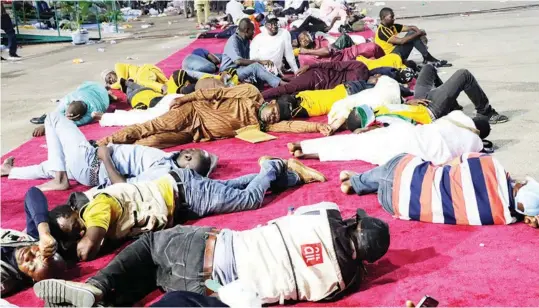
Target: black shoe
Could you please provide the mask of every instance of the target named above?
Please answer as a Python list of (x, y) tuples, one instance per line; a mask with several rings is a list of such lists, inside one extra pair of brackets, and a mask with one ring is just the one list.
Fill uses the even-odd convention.
[(508, 122), (508, 117), (504, 115), (501, 115), (498, 113), (493, 109), (491, 109), (491, 110), (488, 114), (484, 115), (477, 114), (477, 116), (484, 118), (488, 120), (489, 124), (493, 125), (496, 124)]
[(33, 118), (29, 121), (33, 124), (40, 125), (44, 124), (44, 122), (46, 118), (46, 114), (41, 115), (43, 116)]
[(6, 61), (6, 59), (2, 57), (1, 56), (1, 61)]

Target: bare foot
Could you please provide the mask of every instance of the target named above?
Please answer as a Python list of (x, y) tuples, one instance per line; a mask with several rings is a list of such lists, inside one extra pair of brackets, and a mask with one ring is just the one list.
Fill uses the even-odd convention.
[(301, 145), (298, 143), (288, 143), (287, 145), (288, 151), (289, 149), (290, 154), (295, 154), (293, 153), (297, 150), (301, 150)]
[(353, 188), (350, 181), (348, 180), (344, 181), (343, 181), (341, 185), (341, 191), (346, 194), (350, 194), (353, 193)]
[(14, 165), (14, 157), (8, 157), (3, 163), (0, 169), (1, 176), (7, 176), (11, 173), (10, 172)]
[(42, 191), (64, 190), (70, 189), (69, 188), (69, 182), (66, 171), (59, 171), (58, 173), (57, 171), (54, 179), (43, 184), (36, 187)]
[(412, 302), (414, 301), (408, 300), (407, 299), (405, 306), (411, 308), (415, 307), (416, 305)]
[(92, 115), (92, 118), (96, 121), (100, 121), (103, 115), (103, 113), (101, 112), (92, 112), (91, 117)]
[(352, 171), (346, 170), (340, 172), (339, 177), (340, 181), (343, 182), (349, 180), (352, 176), (357, 175), (357, 173)]

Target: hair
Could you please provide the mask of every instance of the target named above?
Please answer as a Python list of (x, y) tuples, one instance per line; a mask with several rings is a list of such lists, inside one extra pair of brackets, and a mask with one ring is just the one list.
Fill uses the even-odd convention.
[(380, 19), (384, 19), (387, 15), (391, 14), (395, 14), (394, 13), (392, 9), (388, 7), (385, 7), (381, 9), (379, 15)]
[(74, 115), (82, 117), (83, 116), (87, 113), (87, 106), (84, 102), (80, 101), (72, 101), (67, 108), (68, 113), (70, 113)]
[[(279, 120), (289, 120), (297, 115), (301, 107), (300, 107), (296, 98), (294, 95), (293, 95), (286, 94), (281, 96), (277, 99), (277, 103), (279, 107), (280, 115), (285, 117), (287, 118), (282, 118)], [(281, 108), (283, 108), (288, 105), (291, 105), (292, 109), (292, 113), (289, 115), (283, 111), (281, 111)]]
[(49, 212), (49, 226), (52, 236), (59, 242), (65, 244), (61, 247), (64, 247), (66, 243), (70, 241), (70, 239), (74, 238), (78, 235), (68, 234), (62, 231), (58, 223), (58, 219), (63, 218), (69, 218), (75, 211), (69, 204), (65, 204), (56, 207)]
[(358, 113), (358, 112), (355, 111), (355, 107), (349, 114), (349, 115), (346, 121), (346, 127), (352, 132), (354, 132), (356, 129), (361, 128), (362, 122), (361, 118)]
[(210, 156), (202, 154), (201, 157), (201, 163), (195, 171), (201, 175), (206, 176), (209, 174), (211, 168), (211, 164), (212, 164)]
[(254, 25), (249, 18), (245, 18), (241, 19), (238, 25), (238, 29), (239, 31), (244, 33), (250, 29), (254, 29)]
[(490, 133), (491, 129), (489, 122), (485, 119), (477, 117), (476, 116), (473, 120), (475, 126), (479, 131), (479, 137), (482, 139), (484, 139), (488, 137)]
[(261, 13), (259, 14), (254, 18), (259, 22), (261, 22), (265, 19), (265, 15)]

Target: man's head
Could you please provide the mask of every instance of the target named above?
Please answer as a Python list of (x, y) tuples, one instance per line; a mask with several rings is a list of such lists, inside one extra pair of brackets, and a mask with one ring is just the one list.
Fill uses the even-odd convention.
[(488, 137), (490, 133), (491, 129), (490, 125), (487, 119), (482, 118), (478, 117), (476, 117), (472, 119), (476, 128), (479, 132), (479, 137), (482, 139), (484, 139)]
[(260, 23), (265, 19), (265, 15), (261, 13), (259, 14), (255, 17), (255, 20)]
[(353, 132), (358, 129), (364, 128), (374, 123), (376, 119), (373, 110), (369, 106), (365, 105), (360, 105), (360, 106), (353, 108), (348, 117), (346, 121), (346, 125), (349, 130)]
[(106, 69), (101, 74), (102, 77), (106, 85), (111, 85), (117, 82), (118, 80), (117, 74), (116, 74), (114, 70)]
[(270, 19), (266, 21), (265, 27), (267, 28), (268, 33), (270, 36), (274, 36), (278, 33), (279, 29), (279, 24), (278, 26), (279, 20), (279, 19), (275, 17), (274, 18), (270, 18)]
[(77, 121), (75, 120), (80, 120), (87, 112), (87, 106), (84, 102), (80, 101), (74, 101), (70, 103), (66, 109), (65, 114), (65, 116), (70, 118), (72, 120)]
[(298, 36), (298, 41), (301, 48), (312, 49), (314, 46), (314, 42), (311, 36), (308, 31), (302, 31)]
[(393, 26), (395, 20), (394, 17), (394, 13), (392, 9), (387, 7), (386, 7), (382, 9), (381, 10), (379, 15), (380, 19), (380, 20), (383, 25), (388, 27)]
[(368, 216), (364, 210), (358, 209), (355, 216), (345, 221), (354, 239), (355, 239), (354, 244), (357, 255), (357, 258), (360, 262), (364, 260), (370, 263), (373, 263), (385, 255), (388, 250), (390, 243), (390, 236), (388, 224), (381, 220), (373, 217)]
[(260, 108), (259, 113), (259, 119), (263, 122), (267, 124), (272, 124), (276, 123), (280, 121), (284, 121), (292, 119), (292, 112), (296, 103), (296, 99), (288, 95), (284, 95), (275, 100), (275, 99), (263, 104)]
[(67, 251), (84, 236), (86, 229), (84, 222), (77, 211), (67, 204), (56, 206), (49, 213), (49, 226), (51, 231), (51, 235), (55, 238), (60, 245), (61, 250)]
[(241, 19), (238, 25), (238, 33), (244, 38), (248, 40), (252, 40), (254, 36), (254, 25), (249, 18), (245, 18)]
[(532, 178), (527, 176), (526, 181), (521, 182), (517, 182), (513, 188), (513, 195), (515, 199), (516, 212), (524, 215), (524, 222), (530, 226), (534, 228), (539, 228), (539, 183)]
[(15, 258), (19, 270), (35, 282), (51, 278), (60, 277), (66, 269), (66, 264), (62, 257), (57, 253), (49, 258), (44, 258), (41, 253), (38, 245), (34, 245), (15, 249)]
[(192, 148), (183, 150), (177, 153), (177, 157), (174, 158), (178, 167), (191, 169), (203, 176), (207, 176), (211, 171), (212, 163), (210, 155), (207, 151), (199, 149)]

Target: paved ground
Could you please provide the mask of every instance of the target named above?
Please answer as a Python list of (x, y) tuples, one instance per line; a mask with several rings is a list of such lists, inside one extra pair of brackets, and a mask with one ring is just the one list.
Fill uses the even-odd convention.
[[(516, 177), (530, 174), (539, 177), (539, 106), (537, 98), (539, 93), (539, 79), (536, 73), (539, 69), (539, 39), (531, 31), (539, 26), (539, 8), (530, 8), (514, 11), (463, 16), (411, 19), (402, 21), (407, 24), (414, 24), (427, 30), (430, 41), (429, 45), (433, 54), (454, 63), (454, 68), (442, 70), (441, 77), (446, 80), (457, 68), (466, 68), (473, 72), (497, 110), (509, 116), (512, 121), (494, 127), (490, 138), (499, 148), (495, 154)], [(107, 43), (85, 46), (71, 46), (67, 44), (28, 46), (19, 51), (26, 59), (19, 63), (1, 63), (1, 74), (1, 154), (5, 153), (29, 139), (34, 126), (28, 122), (29, 118), (53, 110), (54, 104), (50, 103), (50, 98), (58, 98), (75, 88), (84, 80), (98, 80), (101, 71), (120, 61), (136, 63), (155, 63), (191, 42), (189, 35), (194, 24), (193, 19), (186, 21), (183, 16), (171, 16), (162, 18), (151, 18), (155, 26), (146, 30), (139, 30), (143, 21), (133, 23), (133, 39), (119, 41), (113, 45)], [(514, 2), (438, 2), (393, 2), (385, 3), (393, 7), (399, 16), (424, 15), (500, 8), (523, 4)], [(473, 114), (473, 109), (468, 99), (463, 95), (460, 100), (468, 113)], [(380, 8), (370, 4), (365, 5), (371, 9), (369, 15), (376, 15)], [(74, 58), (82, 58), (86, 63), (72, 64)], [(99, 47), (105, 47), (105, 52), (98, 52)], [(135, 60), (125, 60), (129, 56)]]

